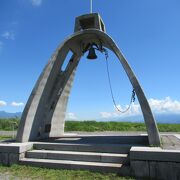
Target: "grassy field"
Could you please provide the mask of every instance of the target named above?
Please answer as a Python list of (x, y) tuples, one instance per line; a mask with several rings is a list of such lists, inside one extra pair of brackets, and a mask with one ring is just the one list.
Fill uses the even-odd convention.
[(133, 180), (133, 178), (131, 178), (121, 177), (116, 174), (112, 173), (100, 173), (87, 171), (73, 170), (58, 170), (42, 168), (26, 166), (14, 165), (10, 167), (8, 167), (0, 166), (0, 179), (3, 179), (5, 174), (11, 177), (8, 179), (16, 179), (17, 177), (21, 179), (25, 179), (32, 180), (30, 179), (37, 180)]
[(9, 136), (0, 136), (0, 140), (12, 139), (11, 138), (13, 137)]
[[(76, 180), (74, 179), (83, 180), (119, 180), (129, 180), (134, 178), (131, 178), (121, 177), (116, 174), (111, 173), (105, 174), (107, 173), (97, 173), (88, 171), (66, 170), (57, 170), (42, 168), (26, 166), (14, 165), (10, 167), (5, 167), (0, 165), (0, 179), (6, 179), (5, 174), (8, 176), (8, 179), (15, 179), (17, 178), (22, 179), (26, 178), (30, 180), (32, 179), (43, 180)], [(65, 126), (65, 131), (84, 131), (88, 132), (101, 131), (147, 131), (144, 123), (117, 122), (107, 122), (85, 121), (66, 121)], [(14, 125), (15, 131), (18, 127), (19, 121), (18, 119), (0, 119), (0, 130), (12, 130), (12, 126)], [(180, 124), (158, 124), (158, 127), (161, 132), (180, 132)], [(10, 137), (4, 137), (0, 136), (0, 140), (7, 139)]]
[[(146, 128), (144, 123), (140, 123), (122, 122), (105, 122), (87, 121), (66, 121), (65, 124), (65, 131), (84, 131), (88, 132), (101, 131), (146, 131)], [(6, 131), (10, 130), (10, 132), (13, 128), (17, 129), (19, 122), (19, 120), (17, 119), (0, 119), (0, 130), (4, 130)], [(180, 124), (158, 124), (158, 129), (159, 127), (160, 132), (180, 132)]]
[[(66, 121), (65, 126), (65, 131), (85, 131), (89, 132), (100, 131), (146, 131), (146, 128), (144, 123), (139, 123), (121, 122), (105, 122), (87, 121)], [(180, 124), (158, 124), (158, 127), (161, 132), (180, 132)]]
[(10, 118), (12, 119), (0, 119), (0, 130), (8, 131), (12, 131), (14, 127), (15, 131), (18, 127), (19, 123), (19, 119), (15, 118)]

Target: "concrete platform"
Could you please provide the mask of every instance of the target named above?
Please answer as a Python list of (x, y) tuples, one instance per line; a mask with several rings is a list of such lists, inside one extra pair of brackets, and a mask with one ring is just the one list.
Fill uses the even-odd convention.
[(6, 165), (8, 166), (13, 164), (17, 164), (21, 158), (24, 158), (25, 154), (25, 152), (33, 148), (33, 144), (32, 142), (26, 143), (21, 143), (7, 142), (3, 142), (1, 143), (0, 144), (0, 164)]
[(80, 169), (104, 172), (113, 172), (118, 173), (124, 176), (134, 176), (141, 179), (145, 178), (158, 179), (167, 179), (180, 180), (180, 138), (179, 134), (167, 134), (165, 133), (161, 136), (162, 140), (162, 147), (160, 148), (148, 146), (147, 134), (135, 135), (127, 135), (109, 134), (100, 132), (102, 134), (69, 134), (65, 136), (56, 138), (47, 139), (40, 142), (21, 143), (7, 142), (0, 143), (0, 164), (10, 165), (14, 163), (20, 163), (20, 164), (36, 166), (59, 169)]
[[(133, 145), (125, 144), (89, 144), (85, 143), (87, 144), (67, 143), (51, 143), (47, 142), (41, 143), (43, 142), (37, 142), (39, 143), (34, 143), (34, 148), (37, 149), (41, 150), (42, 149), (60, 151), (69, 151), (92, 152), (112, 153), (129, 153), (129, 151), (132, 146)], [(138, 146), (137, 143), (136, 146)]]
[(124, 136), (92, 135), (77, 135), (73, 136), (69, 136), (54, 138), (46, 139), (40, 142), (33, 142), (33, 149), (27, 152), (26, 153), (24, 158), (20, 159), (19, 164), (30, 165), (43, 167), (59, 169), (76, 169), (96, 171), (105, 172), (113, 172), (128, 176), (131, 175), (131, 171), (129, 157), (130, 148), (133, 146), (148, 146), (148, 140), (147, 136)]
[(74, 135), (70, 136), (66, 136), (51, 138), (42, 140), (41, 142), (45, 142), (62, 143), (68, 143), (89, 144), (135, 144), (148, 145), (148, 139), (147, 135), (111, 135), (107, 133), (99, 134), (94, 133), (93, 135), (81, 134)]

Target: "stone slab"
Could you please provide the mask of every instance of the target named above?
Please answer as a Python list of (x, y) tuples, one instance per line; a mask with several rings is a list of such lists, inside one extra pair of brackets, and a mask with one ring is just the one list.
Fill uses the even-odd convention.
[(127, 154), (132, 146), (128, 144), (93, 144), (88, 144), (64, 143), (41, 143), (38, 142), (34, 143), (34, 148), (37, 149), (41, 150), (42, 149), (50, 150), (63, 151), (72, 151), (89, 152), (97, 152), (112, 153), (116, 153), (125, 154), (123, 153)]
[(132, 171), (132, 173), (135, 177), (144, 178), (148, 178), (149, 176), (149, 165), (148, 161), (131, 161), (130, 163)]
[(27, 158), (43, 159), (47, 159), (64, 160), (82, 161), (86, 161), (91, 162), (89, 161), (96, 162), (105, 162), (116, 163), (120, 163), (127, 164), (128, 160), (129, 159), (127, 154), (121, 154), (107, 153), (103, 153), (85, 152), (65, 151), (61, 151), (43, 150), (33, 150), (26, 153), (26, 155)]
[(130, 150), (130, 160), (135, 160), (150, 161), (154, 161), (171, 162), (180, 162), (180, 150), (167, 150), (156, 147), (132, 147)]
[(129, 166), (125, 166), (121, 164), (113, 163), (105, 163), (91, 162), (75, 161), (59, 160), (41, 159), (35, 159), (25, 158), (20, 160), (20, 164), (27, 165), (43, 167), (57, 169), (65, 169), (84, 170), (96, 171), (107, 172), (111, 172), (118, 173), (122, 175), (130, 175), (130, 170)]
[(19, 154), (31, 149), (32, 149), (33, 145), (33, 143), (29, 142), (27, 143), (0, 143), (0, 153), (15, 153)]
[(180, 163), (170, 162), (151, 161), (150, 161), (131, 161), (131, 167), (133, 175), (138, 179), (145, 179), (162, 180), (179, 180), (180, 178)]
[(174, 134), (175, 138), (176, 136), (180, 141), (180, 134)]
[(149, 166), (150, 176), (152, 179), (159, 179), (168, 180), (172, 179), (175, 180), (179, 180), (180, 175), (179, 171), (180, 173), (180, 163), (166, 162), (167, 163), (163, 162), (149, 162)]
[(7, 165), (9, 164), (8, 159), (9, 161), (8, 153), (0, 153), (0, 164)]

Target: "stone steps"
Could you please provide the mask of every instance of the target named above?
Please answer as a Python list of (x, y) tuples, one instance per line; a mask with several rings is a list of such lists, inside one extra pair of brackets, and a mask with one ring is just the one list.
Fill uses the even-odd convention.
[(127, 154), (128, 154), (131, 147), (134, 146), (139, 146), (139, 144), (132, 144), (134, 145), (128, 144), (89, 144), (85, 143), (87, 144), (67, 143), (43, 143), (39, 142), (41, 143), (34, 143), (34, 149), (41, 150), (45, 149), (46, 150), (64, 151), (68, 151), (85, 152), (95, 152), (110, 153)]
[(87, 170), (103, 172), (111, 172), (118, 173), (122, 175), (130, 175), (129, 157), (128, 155), (131, 145), (123, 144), (92, 144), (86, 143), (84, 144), (70, 143), (38, 142), (34, 142), (33, 149), (25, 153), (25, 158), (21, 159), (19, 163), (25, 165), (29, 165), (49, 168), (62, 169), (70, 169)]
[(118, 163), (127, 164), (129, 163), (129, 159), (128, 154), (123, 154), (105, 153), (85, 152), (67, 151), (61, 151), (43, 150), (34, 150), (27, 152), (26, 155), (27, 158), (44, 159), (64, 160), (81, 161), (93, 162), (112, 163)]
[(132, 176), (131, 171), (129, 159), (129, 151), (132, 146), (141, 146), (140, 140), (142, 140), (141, 136), (139, 142), (132, 143), (128, 144), (123, 141), (123, 143), (117, 143), (117, 138), (109, 138), (109, 141), (104, 141), (104, 138), (98, 136), (98, 142), (94, 137), (90, 137), (90, 139), (85, 139), (77, 137), (71, 138), (63, 138), (51, 140), (48, 142), (33, 142), (33, 149), (25, 153), (25, 158), (20, 159), (19, 164), (36, 166), (49, 168), (62, 169), (86, 170), (104, 172), (112, 172), (117, 173), (124, 176)]
[(19, 163), (23, 165), (28, 165), (41, 167), (57, 169), (61, 169), (78, 170), (88, 170), (102, 172), (109, 172), (118, 173), (125, 176), (130, 175), (130, 170), (129, 166), (123, 165), (125, 164), (110, 163), (94, 162), (78, 161), (62, 160), (44, 159), (26, 158), (22, 158)]

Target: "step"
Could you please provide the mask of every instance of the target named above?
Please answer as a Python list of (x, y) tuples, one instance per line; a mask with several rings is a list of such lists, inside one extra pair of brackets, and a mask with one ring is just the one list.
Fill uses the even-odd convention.
[(130, 168), (131, 167), (120, 164), (114, 163), (108, 163), (90, 162), (78, 161), (60, 160), (42, 159), (27, 158), (23, 158), (18, 162), (22, 165), (29, 165), (33, 166), (49, 168), (57, 169), (61, 169), (78, 170), (87, 170), (103, 172), (107, 172), (118, 173), (122, 175), (130, 175)]
[[(58, 143), (56, 142), (63, 143), (70, 143), (85, 144), (89, 143), (90, 144), (125, 144), (135, 144), (148, 145), (148, 139), (147, 135), (130, 136), (124, 135), (126, 136), (119, 136), (105, 135), (107, 136), (99, 135), (88, 135), (90, 136), (84, 135), (77, 135), (79, 136), (66, 137), (52, 138), (48, 139), (50, 143), (53, 140), (54, 143)], [(47, 143), (47, 140), (46, 141)]]
[(86, 161), (91, 162), (89, 161), (96, 162), (102, 162), (117, 163), (128, 164), (129, 162), (129, 158), (127, 154), (123, 154), (105, 153), (85, 152), (66, 151), (61, 151), (43, 150), (32, 150), (25, 153), (27, 158), (46, 159), (65, 160), (82, 161)]
[[(111, 153), (128, 154), (130, 149), (133, 145), (129, 144), (85, 144), (61, 143), (47, 143), (37, 142), (39, 143), (34, 143), (34, 149), (38, 149), (39, 150), (43, 149), (48, 150), (65, 151), (72, 151), (89, 152), (96, 152)], [(133, 146), (139, 146), (137, 145), (133, 144), (135, 145)]]

